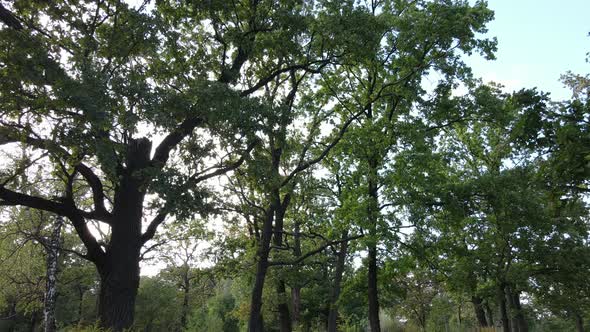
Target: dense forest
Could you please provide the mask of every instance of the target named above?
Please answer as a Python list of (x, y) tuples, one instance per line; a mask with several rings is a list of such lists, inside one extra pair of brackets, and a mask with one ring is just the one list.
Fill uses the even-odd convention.
[(88, 0), (21, 0), (0, 2), (0, 331), (283, 331), (506, 331), (587, 331), (590, 327), (590, 225), (588, 199), (590, 179), (590, 74), (565, 72), (561, 81), (572, 91), (569, 100), (556, 100), (532, 86), (509, 92), (500, 84), (482, 82), (464, 61), (471, 54), (494, 60), (498, 41), (485, 35), (494, 14), (485, 1), (441, 0), (158, 0), (154, 1)]

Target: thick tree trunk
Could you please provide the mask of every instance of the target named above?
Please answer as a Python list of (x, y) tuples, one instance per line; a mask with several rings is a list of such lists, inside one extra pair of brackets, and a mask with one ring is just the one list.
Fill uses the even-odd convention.
[(123, 243), (115, 239), (116, 235), (118, 231), (113, 230), (113, 239), (110, 244), (114, 247), (107, 251), (104, 265), (99, 269), (100, 279), (99, 307), (98, 309), (101, 326), (117, 332), (131, 327), (133, 323), (135, 302), (140, 279), (139, 272), (139, 241), (130, 240)]
[(270, 250), (270, 244), (272, 236), (272, 232), (275, 207), (271, 206), (269, 211), (268, 211), (263, 225), (261, 242), (258, 247), (257, 256), (258, 259), (254, 284), (252, 292), (250, 307), (250, 313), (248, 325), (248, 332), (263, 332), (262, 303), (262, 298), (265, 279), (268, 268), (268, 261)]
[(576, 330), (578, 332), (583, 332), (585, 331), (584, 327), (584, 323), (583, 318), (579, 313), (575, 313), (574, 316), (575, 320)]
[(482, 299), (476, 296), (472, 296), (472, 301), (476, 317), (478, 321), (479, 326), (481, 327), (485, 327), (489, 326), (486, 317), (482, 303)]
[[(341, 285), (345, 264), (347, 253), (348, 245), (348, 241), (344, 241), (340, 243), (339, 253), (338, 252), (335, 270), (334, 275), (334, 282), (332, 288), (328, 318), (328, 332), (337, 332), (338, 310), (338, 302), (341, 290)], [(345, 239), (348, 235), (346, 231), (342, 235), (342, 239)]]
[(61, 230), (63, 223), (63, 217), (57, 216), (54, 223), (51, 235), (48, 242), (47, 250), (46, 287), (44, 301), (44, 332), (54, 332), (57, 330), (55, 318), (55, 305), (57, 297), (57, 277), (58, 267), (59, 249), (61, 237)]
[(148, 166), (151, 143), (147, 140), (135, 140), (129, 145), (126, 160), (127, 168), (120, 173), (120, 181), (115, 190), (113, 209), (113, 218), (111, 226), (111, 238), (107, 246), (103, 260), (97, 264), (100, 277), (99, 307), (98, 311), (101, 326), (117, 332), (131, 327), (133, 323), (135, 302), (139, 285), (140, 275), (139, 263), (140, 259), (140, 250), (142, 246), (141, 232), (143, 209), (143, 203), (145, 195), (144, 184), (140, 177), (139, 171)]

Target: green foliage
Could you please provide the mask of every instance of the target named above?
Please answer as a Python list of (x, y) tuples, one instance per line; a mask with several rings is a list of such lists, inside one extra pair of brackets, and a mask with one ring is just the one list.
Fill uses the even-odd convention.
[(146, 331), (177, 330), (179, 322), (178, 320), (180, 308), (180, 304), (178, 300), (178, 292), (175, 285), (159, 278), (147, 278), (142, 278), (138, 294), (135, 314), (136, 316), (134, 325), (134, 329)]
[(220, 282), (216, 288), (216, 294), (212, 297), (202, 306), (195, 309), (192, 313), (186, 331), (204, 331), (204, 330), (216, 332), (236, 332), (240, 331), (239, 325), (239, 321), (235, 315), (236, 305), (235, 299), (231, 292), (232, 290), (232, 282), (228, 280)]
[[(15, 317), (7, 324), (19, 330), (40, 320), (45, 278), (45, 238), (52, 213), (66, 214), (76, 227), (66, 226), (60, 261), (57, 310), (58, 328), (74, 331), (102, 331), (95, 323), (100, 280), (87, 258), (105, 271), (101, 258), (118, 256), (112, 249), (115, 213), (129, 219), (125, 212), (134, 211), (136, 231), (124, 234), (122, 242), (147, 244), (165, 268), (156, 276), (141, 278), (132, 330), (151, 331), (242, 331), (247, 325), (257, 264), (265, 258), (262, 314), (267, 331), (279, 328), (278, 304), (286, 304), (292, 315), (297, 304), (301, 310), (295, 330), (323, 330), (331, 304), (338, 307), (340, 329), (350, 332), (367, 329), (368, 266), (377, 268), (382, 331), (439, 331), (477, 327), (473, 304), (478, 300), (493, 312), (508, 295), (511, 319), (523, 313), (536, 331), (573, 330), (575, 320), (590, 318), (588, 193), (590, 182), (590, 85), (588, 76), (566, 73), (561, 80), (572, 89), (572, 100), (556, 102), (532, 88), (505, 94), (501, 85), (479, 83), (462, 60), (465, 54), (478, 53), (493, 60), (497, 41), (482, 37), (494, 15), (485, 3), (453, 0), (311, 1), (156, 1), (152, 7), (113, 0), (67, 0), (55, 2), (24, 0), (0, 6), (0, 145), (21, 148), (21, 154), (2, 151), (8, 161), (0, 166), (0, 316)], [(168, 232), (152, 238), (143, 221), (154, 214), (170, 220)], [(434, 91), (427, 95), (422, 80), (432, 73), (441, 77)], [(135, 207), (122, 189), (131, 183), (140, 196)], [(341, 242), (348, 241), (344, 267), (337, 265)], [(146, 149), (143, 161), (129, 157), (142, 143)], [(6, 15), (16, 16), (22, 30), (6, 25)], [(461, 97), (455, 94), (460, 83), (469, 91)], [(210, 247), (206, 257), (197, 247), (206, 242)], [(336, 289), (342, 289), (336, 303), (329, 302)], [(378, 252), (375, 261), (367, 258), (367, 249)], [(336, 283), (338, 268), (343, 268), (342, 285)], [(209, 180), (221, 174), (228, 175), (216, 183)], [(522, 308), (513, 300), (523, 298)]]

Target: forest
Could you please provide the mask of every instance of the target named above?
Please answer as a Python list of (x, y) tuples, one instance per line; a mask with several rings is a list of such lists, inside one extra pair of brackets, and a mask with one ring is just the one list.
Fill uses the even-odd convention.
[(568, 71), (560, 78), (572, 96), (562, 101), (535, 87), (523, 86), (515, 90), (477, 77), (464, 59), (470, 55), (494, 61), (499, 41), (485, 34), (495, 15), (485, 1), (447, 0), (0, 0), (0, 331), (89, 332), (108, 331), (317, 332), (472, 331), (537, 332), (590, 330), (590, 74)]

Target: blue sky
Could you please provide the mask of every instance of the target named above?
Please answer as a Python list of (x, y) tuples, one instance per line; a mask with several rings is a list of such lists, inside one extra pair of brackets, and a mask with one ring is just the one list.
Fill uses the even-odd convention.
[(498, 49), (495, 61), (487, 61), (475, 55), (466, 60), (477, 77), (482, 77), (485, 82), (494, 81), (505, 85), (508, 91), (517, 90), (524, 87), (537, 87), (540, 91), (550, 92), (554, 100), (568, 99), (571, 95), (559, 81), (559, 76), (569, 70), (584, 75), (590, 73), (590, 64), (586, 62), (587, 54), (590, 50), (590, 0), (488, 0), (488, 6), (495, 11), (495, 19), (489, 25), (488, 37), (498, 37)]

